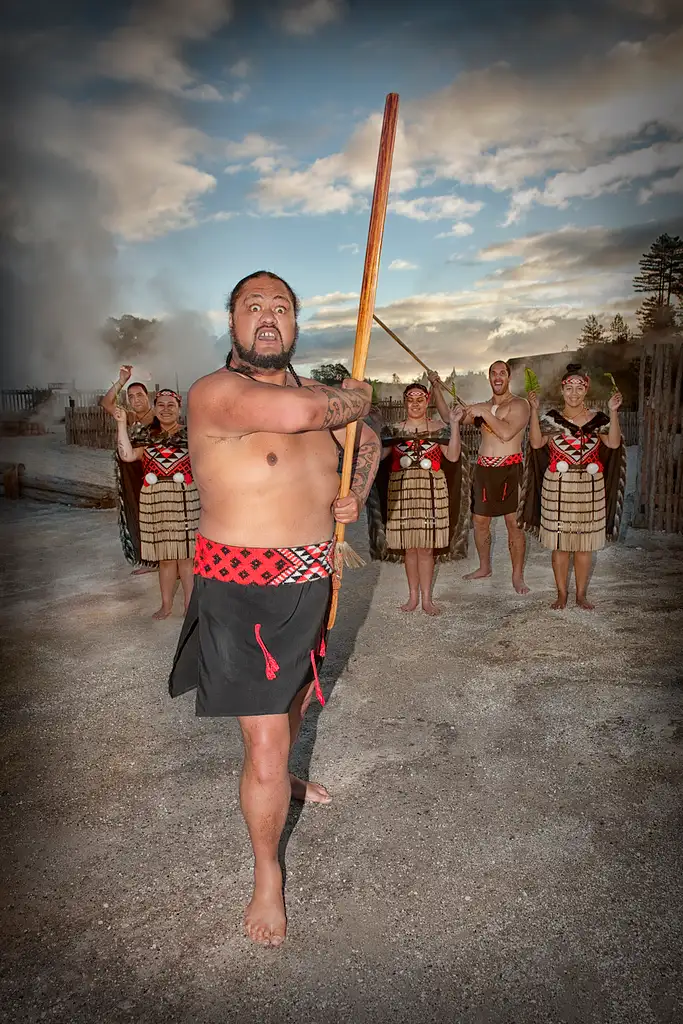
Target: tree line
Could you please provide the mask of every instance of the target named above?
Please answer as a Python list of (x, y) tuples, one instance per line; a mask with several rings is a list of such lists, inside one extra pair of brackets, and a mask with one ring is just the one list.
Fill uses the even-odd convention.
[(680, 335), (683, 330), (683, 241), (678, 235), (673, 237), (665, 233), (658, 237), (639, 261), (639, 271), (633, 279), (633, 290), (646, 296), (636, 312), (640, 333), (636, 336), (620, 313), (616, 313), (607, 330), (594, 313), (587, 317), (578, 340), (579, 348), (595, 345), (614, 344), (625, 344), (659, 336)]

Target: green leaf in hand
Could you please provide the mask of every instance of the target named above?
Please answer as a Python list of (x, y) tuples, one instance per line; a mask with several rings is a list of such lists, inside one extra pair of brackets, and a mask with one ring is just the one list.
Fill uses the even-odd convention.
[(525, 370), (525, 390), (527, 394), (532, 391), (538, 393), (540, 389), (540, 386), (538, 378), (534, 371), (527, 367)]

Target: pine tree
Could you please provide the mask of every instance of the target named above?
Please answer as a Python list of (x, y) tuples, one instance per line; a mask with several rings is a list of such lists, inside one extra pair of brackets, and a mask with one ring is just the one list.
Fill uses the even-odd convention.
[(605, 344), (608, 340), (604, 329), (594, 314), (590, 314), (587, 318), (578, 341), (579, 348), (583, 348), (590, 345)]
[(621, 314), (617, 313), (611, 322), (609, 330), (610, 340), (612, 344), (628, 344), (632, 339), (632, 331)]
[(672, 237), (667, 234), (661, 234), (639, 261), (640, 273), (634, 278), (633, 287), (636, 292), (646, 293), (647, 297), (636, 314), (638, 318), (643, 334), (651, 332), (670, 332), (678, 330), (677, 318), (674, 299), (683, 300), (683, 240), (678, 236)]

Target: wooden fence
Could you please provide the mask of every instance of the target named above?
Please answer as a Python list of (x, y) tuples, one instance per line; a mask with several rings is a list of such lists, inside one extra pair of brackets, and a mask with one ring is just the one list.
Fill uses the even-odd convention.
[(65, 423), (66, 443), (88, 447), (108, 449), (114, 449), (116, 445), (116, 421), (100, 407), (95, 405), (87, 407), (67, 407), (65, 411)]
[(683, 534), (683, 340), (648, 343), (641, 361), (639, 387), (641, 464), (639, 503), (634, 524), (653, 531)]
[(26, 389), (6, 389), (0, 390), (0, 412), (7, 414), (29, 414), (49, 398), (51, 393), (49, 389), (28, 388)]

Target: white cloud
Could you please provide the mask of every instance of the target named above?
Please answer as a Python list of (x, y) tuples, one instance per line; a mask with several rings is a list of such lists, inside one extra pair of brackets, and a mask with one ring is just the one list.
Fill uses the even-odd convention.
[(346, 3), (342, 0), (290, 0), (281, 12), (281, 24), (285, 32), (292, 35), (304, 36), (313, 34), (322, 28), (341, 19), (346, 11)]
[(601, 164), (591, 166), (579, 172), (561, 172), (549, 178), (542, 189), (534, 188), (513, 194), (506, 224), (513, 223), (534, 203), (561, 208), (566, 208), (570, 201), (577, 198), (595, 198), (605, 193), (618, 191), (637, 180), (651, 177), (659, 172), (683, 166), (683, 143), (664, 142), (623, 153)]
[(247, 133), (240, 142), (229, 142), (225, 144), (224, 152), (229, 159), (238, 161), (251, 160), (261, 157), (273, 155), (282, 150), (283, 146), (257, 133)]
[(246, 83), (239, 88), (228, 94), (227, 98), (233, 103), (237, 104), (243, 101), (249, 95), (250, 89)]
[(251, 62), (246, 58), (242, 58), (229, 68), (229, 74), (238, 78), (245, 78), (251, 73)]
[(388, 270), (412, 270), (417, 269), (417, 265), (408, 261), (401, 259), (394, 259), (389, 265)]
[[(466, 208), (448, 210), (448, 204), (467, 203), (455, 196), (402, 198), (406, 192), (440, 181), (503, 191), (516, 190), (508, 223), (538, 201), (558, 206), (572, 195), (581, 196), (626, 186), (636, 175), (647, 176), (662, 170), (676, 141), (662, 141), (667, 134), (677, 141), (683, 131), (683, 104), (679, 103), (683, 79), (683, 31), (682, 27), (667, 34), (660, 33), (576, 60), (574, 53), (538, 71), (521, 71), (502, 62), (460, 74), (449, 87), (402, 105), (392, 171), (390, 208), (396, 213), (423, 221), (448, 216), (460, 222), (478, 211)], [(342, 212), (360, 208), (372, 191), (381, 119), (377, 111), (356, 129), (343, 151), (325, 156), (310, 165), (280, 169), (277, 175), (263, 175), (252, 195), (263, 212), (272, 214)], [(655, 127), (661, 141), (643, 148), (644, 135)], [(537, 182), (551, 175), (547, 186)]]
[(419, 221), (425, 221), (475, 216), (483, 207), (484, 203), (480, 201), (468, 201), (460, 197), (443, 195), (443, 196), (424, 197), (407, 200), (403, 199), (396, 199), (390, 202), (389, 211)]
[(232, 15), (232, 0), (196, 0), (188, 5), (172, 0), (147, 0), (133, 7), (127, 23), (114, 31), (97, 46), (94, 57), (94, 68), (101, 74), (120, 80), (144, 85), (190, 99), (215, 101), (222, 98), (214, 86), (200, 83), (181, 56), (182, 46), (188, 42), (196, 42), (207, 38), (229, 21)]
[(348, 251), (353, 255), (357, 255), (360, 251), (360, 246), (356, 243), (350, 243), (348, 244), (343, 244), (338, 246), (338, 251), (341, 252)]
[(320, 307), (332, 305), (336, 305), (357, 300), (360, 295), (356, 292), (349, 292), (345, 293), (339, 292), (333, 292), (322, 295), (317, 295), (307, 298), (302, 301), (302, 308), (311, 307)]
[(449, 231), (440, 233), (435, 236), (437, 238), (460, 237), (465, 237), (471, 235), (474, 231), (472, 225), (466, 222), (456, 222)]
[(683, 192), (683, 167), (673, 176), (658, 178), (646, 188), (641, 190), (639, 194), (638, 201), (641, 203), (647, 202), (652, 196)]

